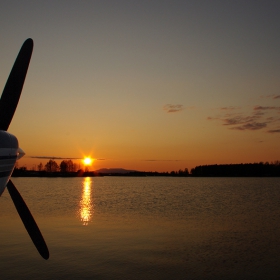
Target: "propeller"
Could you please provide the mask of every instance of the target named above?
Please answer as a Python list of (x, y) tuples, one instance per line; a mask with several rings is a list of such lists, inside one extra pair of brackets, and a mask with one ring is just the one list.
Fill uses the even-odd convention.
[[(0, 101), (0, 130), (4, 131), (8, 131), (7, 130), (11, 122), (17, 106), (21, 93), (28, 68), (32, 53), (33, 47), (33, 40), (30, 38), (23, 43), (12, 69), (3, 91)], [(28, 233), (34, 244), (41, 256), (45, 259), (49, 259), (49, 252), (47, 246), (41, 233), (32, 215), (20, 194), (10, 179), (7, 183), (7, 188), (15, 206), (20, 217)]]
[(7, 184), (7, 187), (15, 206), (22, 221), (27, 231), (35, 246), (40, 254), (44, 259), (48, 259), (49, 257), (49, 252), (47, 246), (41, 233), (32, 215), (23, 199), (11, 180), (9, 180)]

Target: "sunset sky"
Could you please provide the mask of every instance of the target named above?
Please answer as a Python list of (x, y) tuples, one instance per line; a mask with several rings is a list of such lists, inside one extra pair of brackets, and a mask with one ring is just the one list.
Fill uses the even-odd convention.
[(25, 1), (1, 0), (0, 5), (1, 46), (0, 51), (0, 87), (3, 88), (22, 43), (29, 37), (34, 40), (34, 50), (20, 102), (9, 130), (13, 134), (17, 136), (21, 147), (27, 154), (18, 165), (31, 167), (47, 160), (30, 158), (39, 156), (80, 158), (87, 154), (95, 158), (92, 169), (119, 167), (147, 171), (168, 171), (194, 167), (203, 164), (238, 163), (280, 160), (280, 1), (238, 0), (227, 1), (189, 0), (93, 1)]

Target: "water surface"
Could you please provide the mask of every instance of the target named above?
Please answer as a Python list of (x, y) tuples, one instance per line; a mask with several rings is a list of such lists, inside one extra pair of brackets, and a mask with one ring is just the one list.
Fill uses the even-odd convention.
[(35, 218), (44, 236), (50, 251), (50, 258), (47, 262), (40, 257), (25, 230), (6, 190), (0, 199), (0, 217), (2, 224), (0, 232), (0, 259), (1, 279), (180, 279), (280, 279), (280, 180), (276, 178), (160, 178), (146, 177), (140, 178), (118, 177), (97, 177), (95, 178), (12, 178), (21, 193)]

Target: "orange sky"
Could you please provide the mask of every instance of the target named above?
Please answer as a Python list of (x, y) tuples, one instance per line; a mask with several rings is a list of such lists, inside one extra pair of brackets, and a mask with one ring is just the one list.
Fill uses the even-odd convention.
[(92, 166), (93, 170), (101, 168), (122, 168), (149, 171), (169, 171), (193, 167), (202, 164), (254, 162), (279, 160), (280, 100), (279, 29), (280, 25), (279, 12), (280, 4), (276, 1), (206, 1), (169, 1), (137, 2), (132, 1), (108, 2), (89, 1), (81, 3), (76, 1), (60, 1), (56, 3), (28, 3), (24, 6), (14, 6), (11, 1), (3, 1), (1, 10), (6, 12), (1, 16), (2, 38), (0, 57), (1, 64), (0, 84), (3, 88), (13, 63), (23, 41), (30, 36), (34, 41), (34, 51), (20, 102), (9, 130), (12, 134), (16, 135), (26, 156), (20, 160), (19, 165), (31, 168), (47, 160), (33, 159), (29, 156), (67, 157), (78, 158), (89, 155), (97, 159)]

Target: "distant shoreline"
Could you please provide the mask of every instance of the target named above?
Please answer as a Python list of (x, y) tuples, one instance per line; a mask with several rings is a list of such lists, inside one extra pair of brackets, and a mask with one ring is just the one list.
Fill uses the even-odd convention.
[(28, 170), (24, 171), (14, 171), (11, 177), (63, 177), (67, 178), (72, 177), (102, 177), (106, 176), (131, 177), (142, 177), (155, 176), (176, 177), (188, 177), (191, 175), (177, 175), (168, 173), (152, 172), (138, 172), (116, 173), (112, 172), (111, 174), (110, 172), (102, 173), (93, 171), (85, 172), (81, 171), (75, 172), (55, 172), (37, 171)]
[(274, 163), (262, 162), (258, 163), (232, 164), (221, 164), (197, 166), (191, 170), (190, 174), (187, 168), (183, 171), (183, 170), (167, 172), (148, 172), (144, 171), (128, 170), (120, 168), (102, 169), (94, 171), (85, 171), (81, 170), (69, 172), (55, 171), (51, 172), (45, 171), (28, 170), (25, 168), (15, 168), (12, 177), (95, 177), (112, 176), (135, 177), (153, 177), (157, 176), (166, 177), (280, 177), (280, 161), (275, 161)]

